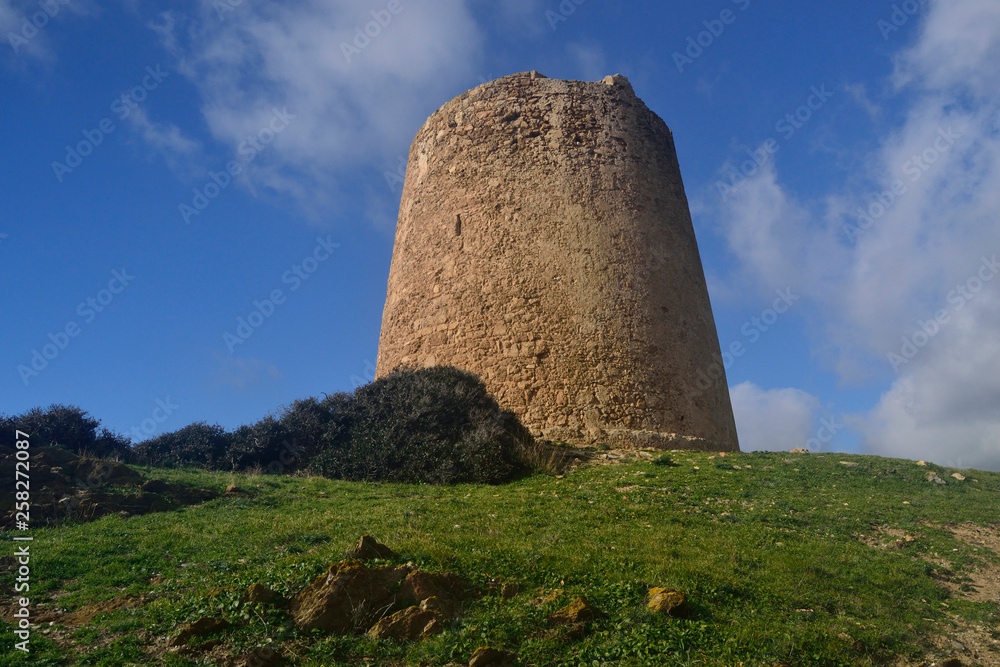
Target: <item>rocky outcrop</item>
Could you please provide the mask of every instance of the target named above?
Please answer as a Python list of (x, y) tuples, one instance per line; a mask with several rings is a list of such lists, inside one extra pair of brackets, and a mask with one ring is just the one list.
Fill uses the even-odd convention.
[[(200, 503), (218, 497), (214, 491), (192, 488), (160, 480), (148, 480), (140, 473), (118, 462), (85, 458), (58, 447), (36, 447), (29, 450), (31, 493), (30, 526), (36, 527), (66, 520), (89, 521), (108, 515), (131, 516), (176, 509), (181, 506)], [(10, 529), (16, 525), (14, 480), (12, 476), (4, 479), (0, 488), (0, 529)], [(16, 456), (14, 450), (0, 446), (0, 468), (13, 470)]]

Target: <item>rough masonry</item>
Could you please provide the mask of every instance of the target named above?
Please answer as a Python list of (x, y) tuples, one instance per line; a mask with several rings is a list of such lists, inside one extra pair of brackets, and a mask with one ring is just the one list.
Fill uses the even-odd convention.
[[(636, 97), (627, 78), (616, 74), (596, 83), (548, 79), (533, 71), (507, 76), (464, 93), (433, 113), (417, 134), (410, 149), (390, 271), (377, 362), (378, 377), (402, 366), (452, 365), (477, 373), (504, 408), (514, 411), (536, 436), (578, 444), (605, 442), (614, 446), (736, 451), (738, 440), (713, 315), (671, 132), (663, 121)], [(713, 385), (695, 380), (716, 375)]]

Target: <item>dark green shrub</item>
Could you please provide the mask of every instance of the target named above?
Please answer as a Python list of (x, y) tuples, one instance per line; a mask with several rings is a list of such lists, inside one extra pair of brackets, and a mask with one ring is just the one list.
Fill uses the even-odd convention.
[[(234, 470), (244, 470), (256, 467), (267, 469), (273, 462), (281, 460), (293, 461), (292, 457), (285, 455), (283, 449), (294, 453), (295, 447), (284, 424), (269, 415), (255, 424), (241, 426), (230, 435), (230, 446), (223, 459), (223, 467)], [(290, 467), (283, 464), (283, 468)]]
[(324, 449), (310, 462), (310, 469), (318, 474), (338, 479), (446, 484), (465, 482), (498, 483), (507, 482), (525, 469), (517, 458), (517, 439), (527, 437), (515, 416), (501, 410), (476, 375), (451, 367), (434, 367), (420, 370), (400, 370), (357, 389), (352, 398), (342, 400), (324, 435)]
[(87, 455), (100, 458), (127, 458), (131, 440), (106, 429), (97, 432), (101, 422), (79, 407), (53, 404), (46, 409), (35, 407), (19, 415), (0, 417), (0, 443), (13, 445), (16, 429), (29, 434), (32, 447), (57, 446), (71, 451), (78, 455)]
[(165, 466), (194, 466), (214, 469), (223, 464), (230, 444), (230, 437), (221, 426), (197, 422), (180, 429), (137, 444), (132, 451), (132, 461), (144, 465)]
[(299, 451), (299, 459), (305, 464), (322, 449), (325, 435), (330, 428), (332, 422), (337, 421), (337, 425), (332, 427), (334, 430), (348, 426), (342, 418), (336, 418), (343, 412), (343, 408), (351, 399), (349, 394), (337, 393), (326, 397), (321, 401), (314, 397), (297, 400), (280, 412), (279, 421), (289, 441), (294, 443)]

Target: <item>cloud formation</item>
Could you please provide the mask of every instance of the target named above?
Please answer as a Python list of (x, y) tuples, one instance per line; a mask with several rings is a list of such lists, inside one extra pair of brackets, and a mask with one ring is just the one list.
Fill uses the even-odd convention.
[(450, 99), (474, 73), (481, 41), (478, 26), (463, 0), (422, 3), (406, 0), (382, 4), (355, 0), (302, 0), (284, 4), (232, 3), (220, 12), (220, 1), (203, 0), (194, 16), (168, 11), (150, 25), (176, 59), (177, 70), (191, 81), (200, 93), (202, 113), (210, 135), (235, 153), (240, 143), (266, 125), (274, 108), (286, 108), (296, 119), (249, 170), (257, 183), (297, 198), (306, 208), (317, 212), (328, 206), (338, 178), (380, 165), (394, 167), (400, 148), (408, 146), (416, 130), (432, 109), (426, 108), (426, 100)]
[(814, 420), (820, 404), (817, 398), (801, 390), (790, 388), (766, 390), (750, 382), (745, 382), (731, 388), (730, 393), (741, 449), (745, 451), (788, 451), (792, 449), (807, 447), (807, 443), (815, 434)]
[[(1000, 470), (1000, 352), (996, 334), (1000, 320), (1000, 279), (986, 281), (979, 271), (1000, 253), (1000, 121), (1000, 39), (1000, 5), (990, 0), (931, 0), (917, 43), (896, 56), (892, 93), (909, 102), (903, 121), (883, 137), (878, 150), (862, 163), (865, 174), (851, 174), (843, 190), (808, 201), (801, 200), (783, 184), (773, 163), (766, 164), (717, 209), (730, 248), (739, 263), (741, 278), (753, 280), (762, 291), (788, 283), (818, 306), (819, 350), (844, 381), (879, 379), (892, 383), (877, 405), (858, 421), (869, 452), (959, 464)], [(734, 400), (750, 400), (745, 389), (734, 388)], [(788, 414), (788, 429), (797, 430), (799, 415)], [(906, 362), (893, 363), (892, 353)]]

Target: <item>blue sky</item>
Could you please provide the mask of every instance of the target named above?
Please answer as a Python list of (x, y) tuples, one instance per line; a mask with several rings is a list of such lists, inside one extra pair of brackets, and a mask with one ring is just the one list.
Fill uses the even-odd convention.
[[(372, 376), (401, 186), (397, 171), (415, 132), (436, 107), (484, 81), (532, 68), (554, 78), (597, 80), (616, 72), (628, 76), (636, 92), (673, 129), (723, 348), (744, 344), (726, 369), (743, 449), (815, 448), (920, 458), (954, 466), (1000, 469), (1000, 330), (995, 255), (1000, 253), (1000, 6), (993, 0), (808, 3), (744, 0), (612, 3), (599, 0), (443, 0), (211, 1), (163, 5), (140, 1), (0, 0), (0, 137), (0, 272), (3, 282), (0, 411), (11, 413), (54, 402), (80, 405), (113, 429), (142, 438), (202, 420), (235, 428), (300, 397), (349, 389)], [(794, 302), (783, 315), (769, 311), (780, 292)]]

